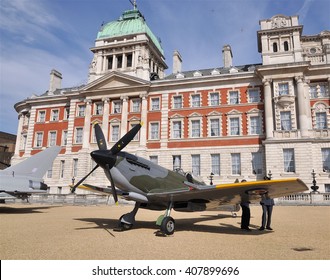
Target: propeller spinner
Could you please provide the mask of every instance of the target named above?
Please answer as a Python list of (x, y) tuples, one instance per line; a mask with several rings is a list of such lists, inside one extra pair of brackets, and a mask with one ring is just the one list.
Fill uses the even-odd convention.
[(94, 150), (96, 151), (91, 152), (91, 156), (97, 164), (91, 172), (90, 172), (71, 188), (71, 193), (74, 193), (76, 189), (81, 183), (87, 179), (89, 175), (93, 173), (97, 168), (101, 166), (104, 170), (107, 176), (110, 180), (112, 191), (116, 205), (118, 201), (118, 198), (115, 187), (114, 182), (110, 170), (116, 164), (117, 154), (131, 142), (139, 131), (143, 124), (141, 123), (135, 126), (129, 131), (109, 150), (107, 150), (107, 146), (105, 137), (102, 130), (97, 122), (94, 126), (95, 135), (96, 137), (99, 150)]

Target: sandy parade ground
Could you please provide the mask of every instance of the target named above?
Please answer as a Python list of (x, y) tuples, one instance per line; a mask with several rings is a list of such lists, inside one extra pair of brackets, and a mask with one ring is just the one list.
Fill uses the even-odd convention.
[(154, 224), (161, 212), (140, 209), (136, 217), (137, 222), (131, 231), (119, 232), (112, 231), (117, 225), (119, 216), (132, 210), (132, 205), (108, 206), (68, 206), (37, 204), (9, 204), (0, 206), (0, 215), (1, 219), (0, 228), (1, 243), (0, 258), (4, 260), (86, 260), (121, 260), (125, 259), (138, 260), (171, 260), (175, 259), (208, 260), (244, 260), (248, 259), (265, 260), (330, 260), (330, 207), (322, 206), (274, 206), (272, 227), (275, 231), (259, 231), (262, 211), (260, 206), (251, 206), (251, 232), (241, 231), (240, 226), (240, 211), (235, 219), (230, 212), (207, 212), (181, 213), (173, 211), (171, 215), (176, 221), (176, 230), (174, 235), (165, 237), (157, 236), (157, 226)]

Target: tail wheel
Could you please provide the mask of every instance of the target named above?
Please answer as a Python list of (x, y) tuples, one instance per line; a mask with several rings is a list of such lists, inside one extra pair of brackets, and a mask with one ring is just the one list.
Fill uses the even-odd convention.
[(175, 227), (175, 222), (173, 218), (168, 216), (164, 218), (161, 224), (161, 230), (164, 234), (168, 235), (172, 235), (174, 233)]

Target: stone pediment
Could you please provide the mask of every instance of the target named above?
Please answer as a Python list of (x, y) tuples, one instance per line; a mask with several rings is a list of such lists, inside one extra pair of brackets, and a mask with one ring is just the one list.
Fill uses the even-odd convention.
[(150, 82), (136, 77), (121, 73), (122, 72), (112, 72), (108, 74), (107, 74), (96, 80), (86, 85), (82, 90), (86, 92), (95, 91), (116, 90), (121, 89), (146, 87), (150, 85)]

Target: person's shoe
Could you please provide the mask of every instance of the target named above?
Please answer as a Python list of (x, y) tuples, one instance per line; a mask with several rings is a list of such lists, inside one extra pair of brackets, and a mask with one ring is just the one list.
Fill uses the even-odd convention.
[(240, 229), (247, 231), (251, 231), (251, 229), (247, 227), (243, 227)]
[(266, 227), (267, 230), (274, 230), (270, 227)]
[(266, 228), (263, 227), (260, 227), (259, 230), (262, 231)]

